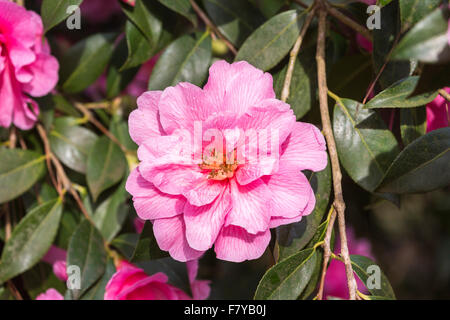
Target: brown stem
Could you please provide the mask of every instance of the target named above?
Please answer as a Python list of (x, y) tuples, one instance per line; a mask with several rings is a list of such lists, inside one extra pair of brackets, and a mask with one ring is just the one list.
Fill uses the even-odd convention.
[(342, 13), (338, 10), (328, 5), (325, 7), (327, 8), (327, 12), (334, 17), (344, 24), (353, 29), (369, 40), (372, 41), (372, 36), (369, 30)]
[(223, 35), (215, 24), (210, 20), (206, 14), (197, 4), (194, 0), (190, 0), (191, 5), (194, 10), (200, 18), (213, 32), (215, 34), (221, 39), (222, 39), (231, 52), (235, 55), (237, 54), (237, 50), (236, 49), (230, 41)]
[(41, 124), (37, 124), (37, 129), (40, 136), (42, 140), (44, 145), (44, 149), (46, 157), (46, 162), (52, 184), (53, 184), (57, 191), (60, 196), (62, 195), (62, 190), (61, 185), (57, 180), (55, 176), (51, 162), (52, 154), (49, 141), (46, 134), (45, 130)]
[(284, 84), (281, 95), (281, 101), (286, 102), (289, 96), (290, 92), (290, 88), (291, 82), (296, 60), (300, 50), (303, 40), (313, 18), (315, 14), (315, 6), (309, 13), (301, 30), (300, 34), (295, 43), (290, 53), (290, 57), (288, 67), (285, 78)]
[(341, 248), (342, 255), (346, 268), (350, 299), (356, 299), (356, 283), (353, 272), (349, 255), (345, 230), (345, 203), (343, 197), (342, 187), (341, 183), (342, 177), (337, 150), (332, 129), (328, 105), (328, 91), (326, 75), (325, 49), (326, 33), (326, 22), (327, 11), (323, 0), (315, 0), (319, 5), (319, 22), (317, 46), (317, 50), (316, 57), (319, 93), (320, 111), (323, 128), (323, 132), (326, 139), (331, 161), (334, 195), (334, 207), (337, 212), (341, 242)]
[(128, 153), (128, 151), (115, 136), (94, 117), (90, 110), (80, 103), (74, 103), (75, 107), (81, 112), (82, 112), (85, 117), (96, 127), (112, 141), (119, 146), (124, 153)]

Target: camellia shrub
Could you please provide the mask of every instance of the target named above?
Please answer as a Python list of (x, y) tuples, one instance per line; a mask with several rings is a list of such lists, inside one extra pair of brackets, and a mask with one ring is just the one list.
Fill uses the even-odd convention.
[[(396, 286), (389, 281), (396, 259), (377, 261), (377, 253), (391, 250), (364, 235), (367, 228), (358, 229), (358, 220), (370, 225), (372, 211), (381, 204), (402, 208), (412, 194), (442, 194), (441, 207), (448, 211), (450, 176), (450, 6), (446, 0), (380, 0), (376, 1), (326, 0), (72, 0), (0, 1), (0, 298), (44, 300), (173, 300), (242, 298), (241, 284), (249, 293), (244, 298), (267, 299), (396, 299)], [(450, 239), (450, 225), (443, 223), (441, 239)], [(233, 272), (233, 276), (225, 285), (217, 279)], [(444, 261), (434, 269), (444, 270)]]

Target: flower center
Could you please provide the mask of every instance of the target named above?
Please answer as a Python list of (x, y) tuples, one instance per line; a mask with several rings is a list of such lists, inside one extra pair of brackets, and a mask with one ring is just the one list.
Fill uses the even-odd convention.
[(227, 163), (227, 157), (225, 153), (221, 152), (217, 152), (213, 149), (210, 156), (204, 157), (202, 164), (199, 165), (200, 169), (205, 170), (210, 170), (208, 177), (208, 179), (215, 180), (224, 180), (233, 177), (235, 171), (238, 167), (237, 157), (236, 150), (233, 151), (229, 158)]

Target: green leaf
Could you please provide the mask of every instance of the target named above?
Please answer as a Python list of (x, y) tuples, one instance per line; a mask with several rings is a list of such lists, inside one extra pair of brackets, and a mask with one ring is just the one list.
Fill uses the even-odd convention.
[(197, 17), (191, 6), (189, 0), (157, 0), (161, 3), (168, 8), (181, 15), (188, 19), (194, 26), (197, 26)]
[(437, 96), (437, 92), (427, 93), (410, 97), (416, 86), (419, 80), (419, 76), (411, 76), (395, 83), (371, 99), (364, 107), (368, 109), (383, 108), (410, 108), (423, 106), (434, 100)]
[(393, 290), (387, 278), (383, 272), (379, 269), (381, 271), (380, 278), (380, 287), (371, 289), (368, 285), (368, 280), (370, 276), (374, 275), (374, 271), (370, 271), (369, 267), (374, 268), (373, 266), (378, 267), (377, 264), (370, 259), (364, 256), (356, 255), (351, 255), (350, 257), (354, 271), (360, 279), (366, 286), (370, 293), (374, 296), (379, 297), (383, 297), (389, 299), (395, 299), (395, 295)]
[(21, 195), (34, 185), (41, 177), (45, 171), (45, 156), (32, 151), (15, 149), (9, 149), (2, 147), (0, 151), (0, 203), (7, 202)]
[(402, 151), (391, 165), (378, 189), (382, 192), (403, 193), (427, 192), (439, 188), (444, 187), (450, 184), (450, 127), (432, 131), (417, 139), (410, 144)]
[(80, 290), (76, 289), (70, 290), (74, 299), (78, 299), (87, 290), (104, 274), (106, 266), (107, 257), (102, 237), (100, 233), (90, 221), (84, 220), (75, 231), (69, 244), (67, 256), (67, 266), (79, 266), (81, 279), (80, 284)]
[(127, 197), (125, 186), (126, 180), (124, 180), (113, 194), (99, 205), (95, 212), (93, 216), (93, 220), (96, 226), (99, 230), (103, 236), (106, 241), (111, 241), (121, 229), (127, 215), (129, 207), (125, 205), (125, 201)]
[(280, 226), (276, 230), (278, 245), (278, 260), (280, 261), (301, 250), (306, 246), (315, 234), (326, 211), (329, 201), (331, 189), (331, 174), (330, 163), (328, 163), (327, 167), (322, 171), (316, 173), (312, 172), (308, 178), (315, 193), (316, 201), (316, 205), (313, 212), (298, 222), (287, 225)]
[(217, 0), (203, 0), (203, 4), (209, 17), (216, 24), (223, 35), (235, 45), (240, 46), (249, 35), (259, 26), (264, 22), (264, 17), (251, 4), (246, 1), (238, 0), (229, 0), (225, 1)]
[(254, 299), (257, 300), (294, 300), (302, 293), (310, 280), (316, 264), (317, 254), (314, 249), (310, 248), (302, 251), (287, 258), (276, 264), (267, 271), (262, 278), (257, 287)]
[(119, 250), (119, 251), (127, 260), (131, 260), (132, 257), (140, 235), (135, 233), (125, 233), (118, 236), (112, 240), (110, 244), (114, 247)]
[(441, 0), (399, 0), (400, 12), (401, 13), (402, 29), (405, 30), (412, 26), (431, 12), (441, 3)]
[(97, 139), (90, 151), (87, 161), (87, 168), (86, 179), (94, 201), (96, 201), (99, 195), (104, 191), (119, 182), (124, 175), (127, 167), (127, 162), (124, 154), (120, 147), (108, 137), (104, 136)]
[(153, 260), (163, 258), (169, 255), (167, 252), (161, 250), (158, 245), (153, 233), (153, 229), (152, 224), (148, 221), (146, 221), (143, 229), (140, 235), (139, 239), (132, 257), (130, 262), (136, 262)]
[[(297, 119), (301, 119), (310, 109), (316, 105), (316, 90), (317, 86), (315, 56), (315, 47), (303, 48), (295, 64), (290, 87), (290, 93), (287, 102), (291, 107), (293, 109)], [(274, 87), (277, 97), (281, 97), (282, 88), (283, 88), (288, 65), (286, 64), (281, 70), (274, 75)]]
[(62, 202), (60, 198), (56, 198), (41, 205), (30, 211), (19, 223), (14, 229), (9, 240), (6, 243), (2, 253), (0, 265), (0, 284), (20, 274), (34, 266), (46, 253), (50, 247), (55, 237), (57, 232), (62, 211)]
[(127, 20), (125, 27), (126, 40), (128, 49), (128, 56), (125, 62), (120, 69), (121, 71), (138, 66), (150, 59), (155, 52), (155, 49), (144, 35), (134, 24)]
[(156, 46), (158, 42), (161, 35), (162, 29), (162, 22), (158, 16), (158, 11), (155, 5), (154, 0), (136, 0), (134, 7), (121, 2), (121, 4), (123, 11), (131, 22), (142, 32), (152, 46)]
[(80, 6), (83, 0), (60, 0), (56, 2), (53, 0), (43, 0), (41, 6), (41, 15), (44, 26), (45, 33), (71, 15), (67, 12), (67, 8), (73, 5)]
[(266, 22), (250, 35), (243, 44), (236, 57), (235, 61), (245, 60), (254, 66), (265, 71), (269, 70), (281, 61), (291, 49), (299, 34), (302, 26), (304, 22), (306, 13), (304, 11), (290, 10), (277, 15)]
[(55, 289), (59, 292), (64, 292), (66, 289), (66, 285), (64, 282), (57, 278), (53, 271), (52, 265), (42, 262), (40, 262), (34, 266), (34, 267), (22, 274), (21, 278), (23, 279), (24, 285), (28, 294), (32, 300), (35, 300), (38, 295), (46, 291), (51, 288)]
[(103, 275), (81, 298), (81, 300), (104, 300), (105, 290), (105, 288), (109, 281), (116, 271), (116, 269), (113, 260), (110, 258), (108, 258), (106, 265), (105, 273)]
[(406, 109), (401, 109), (400, 114), (400, 127), (402, 140), (405, 146), (409, 144), (426, 133), (427, 121), (426, 107), (420, 107), (422, 108)]
[(97, 80), (101, 75), (105, 69), (112, 55), (114, 49), (113, 42), (114, 38), (113, 34), (96, 34), (82, 40), (70, 48), (61, 59), (60, 82), (64, 91), (70, 93), (76, 93), (82, 91)]
[(361, 104), (355, 101), (346, 99), (339, 99), (334, 107), (333, 128), (338, 152), (341, 163), (352, 179), (358, 184), (365, 189), (372, 192), (379, 185), (391, 163), (395, 158), (399, 151), (396, 139), (390, 130), (389, 131), (384, 122), (375, 111), (367, 109), (363, 109)]
[(49, 139), (52, 150), (61, 161), (68, 167), (80, 173), (86, 173), (87, 161), (90, 150), (97, 140), (97, 136), (91, 131), (83, 127), (75, 125), (76, 120), (68, 117), (58, 118), (54, 124), (54, 128), (50, 133)]
[(67, 249), (70, 239), (74, 231), (80, 223), (80, 213), (75, 210), (65, 209), (62, 214), (60, 225), (57, 235), (54, 242), (55, 245), (61, 248)]
[(448, 42), (448, 21), (450, 18), (450, 10), (444, 6), (442, 8), (438, 8), (415, 25), (405, 36), (400, 42), (392, 54), (393, 59), (403, 60), (410, 59), (416, 59), (422, 62), (431, 63), (441, 63), (450, 61), (450, 46)]
[(193, 36), (189, 35), (185, 35), (179, 38), (170, 44), (159, 58), (153, 70), (149, 83), (149, 90), (162, 90), (169, 86), (173, 86), (181, 82), (189, 82), (199, 86), (206, 78), (211, 59), (211, 38), (208, 32), (202, 34), (197, 33)]
[(389, 60), (380, 76), (379, 82), (383, 88), (388, 87), (399, 80), (404, 78), (410, 75), (411, 66), (409, 61), (389, 61), (392, 47), (395, 45), (396, 41), (399, 37), (401, 30), (401, 26), (399, 9), (399, 5), (398, 1), (392, 1), (381, 9), (381, 29), (373, 29), (373, 56), (375, 71), (376, 75), (385, 64)]

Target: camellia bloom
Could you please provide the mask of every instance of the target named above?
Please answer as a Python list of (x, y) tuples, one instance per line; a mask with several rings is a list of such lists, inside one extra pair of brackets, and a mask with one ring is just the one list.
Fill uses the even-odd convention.
[[(118, 271), (112, 276), (105, 289), (104, 300), (191, 300), (192, 298), (180, 289), (168, 284), (168, 278), (164, 273), (160, 272), (153, 275), (148, 275), (141, 269), (123, 260), (118, 267)], [(209, 281), (203, 280), (196, 280), (198, 269), (198, 260), (187, 262), (188, 277), (190, 282), (193, 299), (197, 300), (202, 300), (208, 297), (210, 292)]]
[[(440, 95), (438, 95), (432, 102), (428, 104), (426, 109), (427, 111), (427, 132), (429, 132), (437, 129), (442, 128), (449, 126), (450, 122), (450, 103), (445, 98)], [(443, 89), (450, 94), (450, 88)]]
[(39, 106), (29, 96), (38, 97), (46, 95), (53, 89), (57, 82), (59, 65), (56, 59), (50, 55), (50, 48), (43, 38), (43, 26), (41, 18), (35, 13), (24, 8), (10, 1), (0, 0), (0, 126), (9, 127), (12, 123), (19, 128), (25, 130), (32, 128), (37, 119), (39, 112)]
[[(324, 297), (335, 297), (343, 299), (349, 299), (349, 294), (345, 266), (343, 262), (336, 260), (332, 260), (327, 270), (324, 286)], [(352, 228), (347, 228), (347, 236), (348, 248), (350, 253), (365, 256), (373, 259), (370, 242), (365, 239), (357, 239)], [(358, 290), (363, 293), (367, 293), (367, 290), (362, 281), (356, 276), (355, 277), (357, 282)], [(339, 253), (340, 250), (340, 240), (338, 237), (336, 246)]]
[[(140, 164), (129, 176), (126, 187), (128, 192), (133, 195), (134, 204), (139, 218), (152, 221), (154, 234), (161, 249), (168, 251), (173, 258), (180, 261), (187, 261), (196, 259), (213, 246), (219, 259), (237, 262), (260, 257), (264, 252), (270, 240), (270, 228), (299, 221), (302, 217), (311, 213), (315, 205), (315, 196), (308, 180), (300, 170), (320, 171), (326, 167), (327, 160), (325, 140), (319, 130), (311, 124), (297, 122), (292, 110), (288, 104), (276, 99), (271, 74), (262, 72), (244, 61), (231, 64), (219, 60), (211, 66), (208, 82), (203, 89), (189, 83), (182, 83), (164, 90), (146, 92), (137, 99), (138, 109), (131, 113), (129, 119), (130, 136), (139, 145), (138, 154)], [(270, 152), (267, 143), (270, 131)], [(260, 155), (255, 162), (254, 154)], [(246, 145), (242, 149), (242, 140)]]
[(47, 292), (42, 293), (36, 297), (36, 300), (64, 300), (64, 297), (55, 289), (51, 288), (46, 291)]

